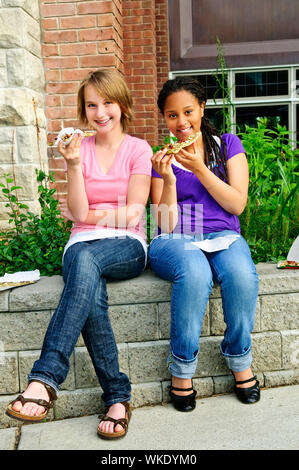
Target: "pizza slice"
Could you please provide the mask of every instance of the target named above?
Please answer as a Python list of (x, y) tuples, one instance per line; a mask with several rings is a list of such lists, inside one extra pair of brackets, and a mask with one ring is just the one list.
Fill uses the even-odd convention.
[(181, 149), (189, 146), (195, 142), (200, 136), (201, 135), (201, 131), (198, 132), (189, 136), (186, 140), (182, 141), (178, 141), (174, 143), (170, 143), (165, 146), (164, 149), (168, 148), (166, 154), (177, 154)]

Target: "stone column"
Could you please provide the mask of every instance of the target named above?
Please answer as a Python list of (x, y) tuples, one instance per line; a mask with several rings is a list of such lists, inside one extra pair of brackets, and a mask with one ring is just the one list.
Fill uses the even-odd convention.
[[(38, 195), (35, 173), (35, 168), (41, 168), (48, 173), (47, 153), (46, 122), (44, 111), (44, 89), (45, 85), (44, 70), (41, 55), (41, 38), (39, 0), (0, 0), (0, 175), (7, 173), (15, 173), (16, 181), (24, 189), (18, 191), (18, 199), (27, 204), (33, 212), (38, 211), (39, 205), (37, 199)], [(5, 206), (5, 198), (0, 194), (0, 229), (7, 226), (8, 210)]]

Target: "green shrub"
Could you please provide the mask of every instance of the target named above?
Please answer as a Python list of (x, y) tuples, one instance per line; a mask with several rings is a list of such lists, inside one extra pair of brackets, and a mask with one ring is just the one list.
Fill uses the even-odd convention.
[(7, 174), (3, 176), (0, 185), (2, 193), (7, 200), (6, 207), (10, 207), (10, 216), (9, 223), (13, 225), (9, 230), (0, 232), (0, 276), (9, 273), (39, 269), (42, 275), (50, 275), (61, 274), (61, 266), (63, 250), (70, 234), (71, 222), (65, 222), (60, 213), (58, 206), (59, 202), (53, 196), (56, 190), (49, 188), (50, 183), (55, 181), (52, 174), (46, 175), (43, 171), (35, 169), (38, 183), (39, 201), (41, 208), (41, 215), (36, 215), (28, 210), (28, 206), (18, 201), (17, 191), (21, 187), (14, 185), (14, 179)]
[(278, 123), (276, 128), (271, 130), (267, 127), (268, 123), (267, 117), (258, 120), (256, 129), (246, 126), (245, 132), (239, 134), (248, 156), (250, 178), (249, 185), (248, 201), (245, 211), (240, 217), (241, 231), (248, 242), (255, 262), (268, 261), (276, 261), (280, 259), (285, 259), (292, 243), (299, 233), (299, 166), (298, 157), (299, 153), (289, 136), (289, 131)]

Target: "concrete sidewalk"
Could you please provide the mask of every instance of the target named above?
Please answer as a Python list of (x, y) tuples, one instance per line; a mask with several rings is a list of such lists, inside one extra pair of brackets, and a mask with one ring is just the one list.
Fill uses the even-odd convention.
[(0, 450), (14, 449), (23, 450), (105, 450), (111, 451), (134, 450), (272, 450), (299, 450), (299, 385), (295, 385), (261, 390), (261, 401), (254, 405), (244, 405), (237, 400), (233, 394), (215, 396), (197, 400), (196, 409), (190, 413), (181, 413), (176, 411), (171, 404), (163, 406), (144, 407), (134, 410), (127, 435), (124, 439), (114, 441), (105, 441), (99, 438), (96, 432), (98, 421), (97, 415), (36, 424), (29, 424), (0, 430)]

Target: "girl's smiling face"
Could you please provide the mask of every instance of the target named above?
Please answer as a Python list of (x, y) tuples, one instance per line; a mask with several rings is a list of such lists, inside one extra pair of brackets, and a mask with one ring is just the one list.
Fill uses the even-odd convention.
[(87, 119), (92, 128), (101, 133), (110, 131), (114, 129), (122, 130), (121, 119), (122, 114), (121, 109), (118, 103), (111, 101), (100, 95), (92, 84), (85, 85), (84, 93), (85, 111)]
[(169, 95), (165, 101), (164, 112), (164, 116), (168, 129), (177, 137), (179, 141), (183, 141), (192, 134), (193, 134), (201, 130), (201, 124), (205, 103), (200, 104), (195, 96), (191, 93), (184, 90), (180, 90)]

